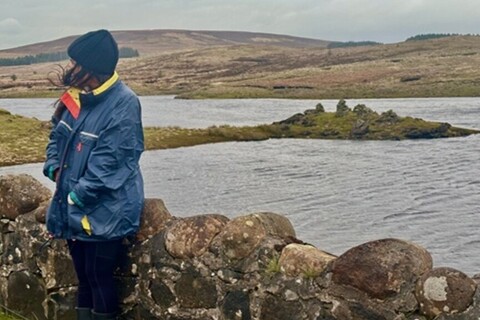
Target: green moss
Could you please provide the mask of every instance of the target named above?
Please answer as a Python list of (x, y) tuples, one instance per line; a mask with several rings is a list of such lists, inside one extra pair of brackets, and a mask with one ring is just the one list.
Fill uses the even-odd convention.
[(435, 97), (478, 97), (480, 94), (477, 83), (473, 82), (459, 82), (409, 83), (396, 82), (392, 83), (385, 87), (361, 83), (353, 84), (347, 87), (343, 86), (336, 86), (314, 87), (310, 89), (295, 88), (277, 89), (265, 87), (243, 86), (212, 86), (190, 91), (179, 93), (176, 97), (186, 99), (225, 99), (248, 98), (277, 98), (300, 99), (360, 99), (383, 98), (412, 98)]
[(58, 98), (61, 92), (61, 88), (57, 90), (31, 90), (9, 91), (4, 91), (0, 90), (0, 99), (7, 98)]
[(42, 161), (44, 160), (45, 147), (48, 141), (48, 137), (50, 129), (48, 124), (35, 119), (32, 119), (10, 114), (4, 110), (0, 114), (0, 126), (2, 129), (0, 132), (0, 166)]
[(317, 278), (320, 274), (321, 272), (318, 271), (313, 268), (309, 268), (305, 270), (302, 273), (303, 278), (308, 279), (313, 279)]
[(266, 267), (265, 272), (269, 275), (273, 275), (279, 273), (281, 270), (279, 261), (279, 257), (278, 255), (274, 255), (268, 263)]
[(16, 320), (21, 319), (21, 318), (13, 316), (14, 315), (10, 315), (0, 312), (0, 320)]

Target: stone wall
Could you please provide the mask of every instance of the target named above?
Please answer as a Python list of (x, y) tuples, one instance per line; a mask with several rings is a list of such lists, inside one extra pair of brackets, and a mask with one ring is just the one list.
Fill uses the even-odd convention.
[[(136, 239), (125, 245), (128, 250), (117, 273), (121, 302), (121, 319), (159, 319), (182, 320), (233, 319), (294, 320), (298, 319), (337, 320), (360, 319), (368, 320), (395, 319), (480, 319), (480, 296), (476, 281), (457, 270), (446, 268), (433, 268), (431, 254), (416, 244), (397, 239), (384, 239), (372, 241), (353, 248), (337, 257), (298, 240), (291, 223), (284, 217), (274, 213), (264, 212), (240, 216), (231, 220), (221, 215), (202, 215), (185, 218), (172, 217), (160, 199), (146, 199), (141, 229)], [(56, 240), (46, 244), (47, 235), (44, 223), (50, 192), (29, 175), (0, 176), (0, 304), (18, 312), (30, 319), (75, 319), (74, 308), (76, 281), (71, 261), (64, 241)]]

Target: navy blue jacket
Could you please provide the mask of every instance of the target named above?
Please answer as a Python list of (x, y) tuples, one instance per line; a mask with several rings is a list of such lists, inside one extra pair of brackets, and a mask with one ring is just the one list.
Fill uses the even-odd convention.
[[(125, 85), (119, 79), (100, 92), (80, 94), (81, 112), (75, 120), (68, 110), (64, 110), (60, 118), (52, 119), (53, 125), (47, 150), (47, 159), (44, 166), (44, 174), (48, 176), (49, 170), (58, 169), (55, 192), (47, 213), (47, 229), (55, 238), (74, 239), (89, 241), (98, 241), (118, 239), (133, 234), (138, 230), (144, 201), (143, 180), (139, 166), (139, 160), (144, 148), (144, 141), (141, 117), (141, 107), (137, 96)], [(72, 191), (76, 194), (77, 199), (83, 206), (67, 204), (67, 196)]]

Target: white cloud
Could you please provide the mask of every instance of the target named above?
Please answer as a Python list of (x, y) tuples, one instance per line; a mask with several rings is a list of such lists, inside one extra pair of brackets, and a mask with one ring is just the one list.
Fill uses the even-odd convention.
[(5, 33), (17, 32), (21, 31), (22, 27), (22, 26), (17, 19), (13, 18), (9, 17), (11, 18), (7, 18), (0, 21), (0, 32)]

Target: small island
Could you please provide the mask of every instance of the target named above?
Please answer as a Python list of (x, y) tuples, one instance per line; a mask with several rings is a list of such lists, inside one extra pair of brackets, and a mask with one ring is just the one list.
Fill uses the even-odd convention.
[[(238, 127), (225, 125), (211, 127), (203, 129), (192, 129), (176, 127), (145, 127), (145, 144), (147, 150), (163, 149), (192, 146), (209, 143), (235, 141), (254, 141), (285, 138), (361, 140), (392, 140), (441, 138), (466, 136), (480, 133), (479, 130), (454, 127), (447, 123), (432, 122), (410, 117), (400, 117), (394, 112), (390, 110), (379, 114), (361, 103), (353, 108), (349, 108), (344, 100), (340, 100), (335, 112), (326, 112), (320, 102), (316, 107), (294, 115), (284, 120), (268, 124)], [(51, 127), (49, 122), (13, 115), (7, 111), (0, 109), (0, 122), (2, 129), (0, 133), (0, 166), (39, 162), (44, 160), (45, 149)]]

